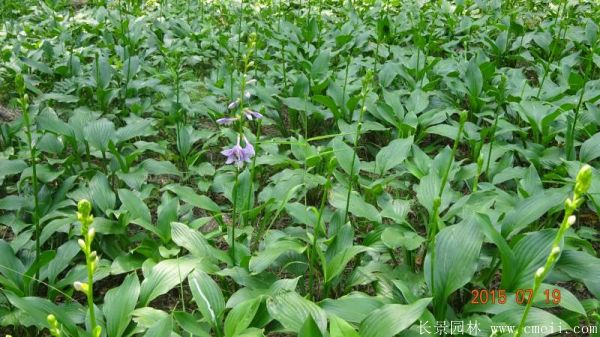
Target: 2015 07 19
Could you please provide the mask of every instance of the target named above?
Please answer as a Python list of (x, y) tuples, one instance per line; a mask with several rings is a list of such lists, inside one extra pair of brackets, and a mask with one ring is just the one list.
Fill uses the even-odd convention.
[[(470, 303), (473, 304), (505, 304), (508, 300), (508, 296), (514, 296), (514, 299), (517, 304), (526, 304), (532, 301), (533, 293), (533, 289), (517, 289), (514, 294), (507, 294), (506, 289), (473, 289), (471, 291), (472, 297)], [(557, 305), (560, 304), (561, 298), (561, 294), (560, 289), (545, 289), (543, 292), (546, 304), (553, 304)]]

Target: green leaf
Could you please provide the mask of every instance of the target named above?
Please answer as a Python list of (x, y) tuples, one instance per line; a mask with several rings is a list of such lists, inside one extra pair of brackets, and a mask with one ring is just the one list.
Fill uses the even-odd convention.
[(335, 315), (329, 315), (330, 323), (330, 337), (360, 337), (359, 335), (351, 325), (347, 322)]
[(584, 163), (589, 163), (596, 158), (600, 157), (600, 131), (591, 137), (586, 140), (582, 145), (580, 149), (580, 161)]
[(102, 309), (106, 322), (106, 329), (108, 336), (121, 337), (129, 324), (131, 320), (133, 310), (135, 309), (140, 291), (140, 284), (136, 274), (132, 274), (128, 275), (120, 286), (112, 289), (107, 292), (104, 299), (104, 305)]
[[(350, 202), (348, 208), (349, 212), (355, 216), (362, 217), (375, 222), (381, 223), (381, 216), (376, 207), (366, 202), (360, 194), (353, 190), (350, 195)], [(348, 196), (346, 188), (338, 185), (333, 190), (329, 197), (330, 204), (340, 210), (345, 211), (347, 198)]]
[(144, 335), (144, 337), (170, 337), (173, 329), (172, 317), (165, 317), (154, 324), (148, 329)]
[(181, 200), (194, 206), (203, 209), (216, 213), (220, 213), (220, 209), (218, 205), (208, 197), (204, 195), (200, 195), (196, 194), (192, 188), (187, 186), (175, 185), (169, 185), (164, 188), (176, 194)]
[(172, 222), (171, 225), (171, 235), (173, 240), (177, 245), (186, 249), (193, 255), (199, 258), (203, 258), (212, 261), (215, 257), (220, 260), (228, 263), (230, 259), (226, 253), (212, 246), (200, 232), (193, 229), (184, 224), (176, 222)]
[(22, 160), (14, 160), (0, 159), (0, 167), (2, 167), (2, 171), (0, 173), (0, 180), (5, 177), (8, 176), (14, 175), (20, 173), (26, 168), (27, 168), (27, 164)]
[[(542, 337), (555, 334), (564, 331), (569, 330), (570, 328), (569, 324), (552, 314), (540, 309), (532, 307), (526, 319), (525, 326), (545, 327), (546, 329), (530, 329), (521, 336), (525, 337)], [(493, 317), (493, 322), (497, 324), (503, 324), (515, 326), (518, 326), (524, 311), (524, 307), (514, 308), (505, 311)]]
[(311, 71), (311, 77), (316, 80), (320, 80), (324, 78), (327, 74), (329, 66), (330, 55), (328, 51), (324, 51), (320, 53), (312, 64)]
[(286, 329), (295, 333), (299, 332), (309, 316), (312, 316), (321, 333), (326, 333), (327, 321), (326, 315), (322, 309), (314, 303), (302, 297), (295, 292), (286, 292), (275, 295), (267, 300), (267, 307), (269, 314), (283, 325)]
[(363, 320), (360, 326), (359, 333), (360, 337), (392, 337), (408, 328), (423, 314), (431, 300), (430, 298), (425, 298), (409, 305), (393, 304), (388, 304), (373, 312)]
[(357, 255), (369, 249), (368, 247), (362, 246), (351, 246), (343, 250), (335, 255), (327, 264), (325, 272), (325, 282), (330, 282), (334, 278), (339, 275), (343, 272), (347, 264)]
[(225, 307), (225, 303), (223, 295), (219, 286), (208, 274), (198, 270), (188, 276), (188, 283), (195, 301), (198, 307), (198, 309), (202, 314), (214, 327), (219, 326)]
[(332, 144), (334, 154), (339, 164), (342, 168), (347, 174), (351, 174), (358, 175), (360, 168), (360, 161), (358, 156), (356, 155), (354, 159), (354, 163), (352, 163), (352, 159), (355, 153), (353, 149), (348, 145), (344, 142), (342, 137), (337, 137), (333, 139)]
[(510, 211), (504, 218), (502, 222), (502, 233), (504, 237), (509, 237), (523, 230), (526, 226), (539, 219), (551, 209), (562, 204), (567, 196), (564, 190), (558, 189), (553, 189), (551, 190), (547, 190), (520, 201), (516, 202), (515, 208)]
[(179, 200), (175, 198), (168, 197), (168, 193), (164, 193), (163, 196), (161, 205), (158, 206), (157, 211), (157, 228), (160, 235), (164, 242), (170, 241), (171, 237), (171, 223), (177, 220), (178, 216)]
[(263, 300), (259, 297), (252, 299), (248, 300), (236, 305), (229, 313), (225, 321), (225, 327), (224, 329), (226, 337), (234, 337), (240, 334), (244, 330), (249, 327), (253, 320), (255, 316), (262, 301)]
[(304, 324), (302, 326), (298, 334), (298, 337), (323, 337), (323, 335), (319, 329), (313, 318), (309, 315), (306, 320)]
[(84, 129), (84, 138), (91, 146), (100, 151), (105, 152), (108, 150), (108, 144), (112, 139), (113, 143), (116, 139), (116, 133), (114, 124), (110, 121), (104, 118), (99, 120), (90, 122)]
[(147, 275), (146, 274), (141, 285), (140, 296), (139, 302), (143, 305), (147, 305), (149, 302), (157, 297), (166, 293), (184, 281), (187, 276), (192, 270), (198, 266), (198, 260), (195, 258), (184, 258), (164, 260), (153, 266)]
[(389, 248), (394, 249), (401, 247), (410, 251), (414, 250), (420, 247), (422, 243), (427, 240), (416, 233), (412, 231), (407, 230), (396, 227), (388, 227), (384, 229), (381, 235), (382, 242)]
[(382, 174), (402, 163), (407, 157), (409, 153), (413, 143), (413, 136), (403, 139), (396, 139), (391, 142), (386, 146), (379, 150), (376, 156), (376, 166), (380, 173)]
[(321, 307), (326, 311), (329, 316), (333, 315), (337, 316), (346, 321), (359, 324), (366, 317), (374, 311), (380, 308), (384, 303), (380, 298), (372, 297), (362, 293), (354, 292), (353, 293), (334, 299), (327, 298), (320, 303)]
[[(22, 262), (18, 259), (10, 245), (4, 240), (0, 239), (0, 275), (4, 276), (6, 279), (11, 284), (15, 291), (19, 291), (22, 287), (23, 283), (22, 275), (25, 271), (25, 267)], [(7, 286), (6, 282), (3, 286)]]
[(424, 265), (425, 277), (427, 283), (430, 289), (434, 288), (434, 307), (436, 314), (443, 313), (447, 304), (446, 299), (454, 292), (469, 282), (477, 269), (479, 255), (483, 240), (483, 238), (479, 230), (479, 224), (473, 217), (456, 225), (450, 226), (443, 229), (436, 235), (435, 245), (435, 259), (433, 266), (434, 280), (434, 286), (432, 287), (431, 265), (432, 261), (431, 252), (427, 254)]
[(129, 190), (123, 189), (119, 189), (118, 192), (119, 198), (125, 208), (129, 213), (133, 220), (140, 220), (146, 224), (151, 224), (151, 216), (150, 211), (147, 205), (133, 192)]
[(502, 285), (508, 290), (516, 290), (520, 288), (526, 288), (531, 287), (535, 273), (539, 267), (543, 266), (551, 250), (553, 240), (556, 234), (556, 230), (551, 229), (530, 233), (517, 242), (513, 248), (515, 259), (515, 264), (509, 267), (516, 270), (513, 281), (510, 283), (503, 281)]
[(304, 244), (294, 240), (286, 239), (281, 239), (270, 244), (263, 250), (250, 258), (249, 268), (252, 273), (257, 274), (265, 270), (278, 258), (284, 253), (293, 252), (300, 254), (307, 248)]
[(581, 251), (565, 250), (561, 255), (557, 263), (556, 268), (557, 270), (567, 274), (574, 279), (582, 281), (588, 289), (596, 298), (600, 298), (600, 259), (587, 253)]
[(97, 172), (95, 176), (91, 180), (88, 186), (90, 195), (89, 198), (93, 203), (99, 209), (104, 213), (107, 214), (107, 211), (114, 209), (116, 200), (116, 196), (112, 190), (109, 182), (106, 176), (100, 172)]
[(480, 69), (474, 58), (469, 62), (465, 75), (467, 89), (469, 90), (470, 96), (474, 98), (479, 96), (482, 90), (483, 86), (483, 77)]
[(141, 164), (144, 169), (150, 174), (157, 175), (168, 175), (181, 176), (180, 172), (174, 164), (168, 161), (160, 161), (153, 159), (145, 159)]

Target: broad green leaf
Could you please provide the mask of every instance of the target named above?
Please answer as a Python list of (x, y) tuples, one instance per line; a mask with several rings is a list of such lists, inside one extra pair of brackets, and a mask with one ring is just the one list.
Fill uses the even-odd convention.
[(326, 314), (321, 308), (311, 301), (307, 300), (295, 292), (286, 292), (277, 294), (267, 300), (267, 308), (271, 316), (282, 324), (287, 330), (298, 333), (309, 316), (313, 316), (312, 317), (322, 333), (326, 333), (327, 321)]
[(336, 299), (327, 298), (320, 303), (321, 307), (326, 311), (328, 315), (335, 315), (346, 321), (357, 324), (364, 320), (365, 317), (381, 307), (384, 303), (380, 298), (372, 297), (362, 293), (354, 292)]
[(565, 273), (576, 280), (582, 281), (588, 289), (596, 298), (600, 298), (600, 259), (582, 251), (564, 250), (555, 267), (559, 271)]
[[(530, 329), (521, 336), (525, 337), (542, 337), (555, 334), (570, 329), (569, 324), (552, 314), (544, 310), (532, 307), (527, 317), (525, 325), (530, 327), (535, 326), (540, 327), (539, 329)], [(493, 317), (493, 322), (497, 324), (503, 324), (515, 326), (518, 326), (524, 311), (524, 307), (520, 307), (507, 310)], [(541, 327), (546, 327), (543, 330)]]
[(528, 225), (537, 220), (549, 211), (550, 209), (562, 204), (568, 195), (561, 189), (552, 189), (550, 190), (546, 190), (541, 193), (536, 194), (523, 200), (516, 202), (515, 208), (508, 213), (507, 213), (502, 222), (502, 234), (506, 237), (510, 237), (524, 229)]
[(181, 200), (194, 206), (203, 209), (216, 213), (220, 213), (220, 209), (218, 205), (208, 197), (204, 195), (198, 195), (191, 187), (178, 185), (169, 185), (164, 188), (176, 194)]
[(225, 303), (223, 295), (219, 286), (209, 275), (201, 271), (198, 270), (189, 275), (188, 279), (188, 283), (195, 301), (198, 307), (198, 309), (202, 314), (213, 326), (217, 326), (221, 324), (222, 315), (225, 308)]
[(237, 305), (229, 312), (225, 321), (224, 330), (226, 337), (233, 337), (237, 336), (244, 330), (250, 326), (262, 301), (261, 297), (256, 297), (258, 298), (248, 300)]
[(144, 169), (150, 174), (157, 175), (170, 175), (181, 176), (180, 172), (174, 164), (168, 161), (160, 161), (153, 159), (145, 159), (141, 164)]
[(114, 193), (111, 188), (110, 184), (107, 178), (103, 173), (97, 172), (95, 176), (91, 180), (88, 186), (89, 188), (89, 200), (91, 200), (96, 207), (106, 214), (107, 210), (111, 210), (115, 208), (116, 197)]
[(136, 274), (134, 273), (127, 276), (121, 285), (108, 291), (104, 298), (104, 305), (102, 309), (106, 322), (106, 328), (108, 336), (121, 337), (129, 324), (131, 319), (133, 310), (135, 309), (140, 291), (140, 284)]
[(413, 136), (403, 139), (396, 139), (391, 142), (386, 146), (380, 149), (376, 156), (376, 166), (378, 171), (382, 174), (402, 163), (407, 157), (409, 153), (413, 143)]
[(516, 290), (520, 288), (525, 288), (530, 287), (533, 283), (534, 274), (539, 267), (543, 266), (551, 250), (553, 240), (556, 234), (556, 230), (551, 229), (530, 233), (516, 243), (513, 250), (515, 258), (515, 264), (509, 267), (517, 270), (512, 283), (503, 282), (503, 286), (508, 290)]
[(465, 73), (466, 85), (471, 97), (477, 98), (482, 91), (483, 85), (483, 77), (480, 68), (473, 57), (469, 63)]
[(580, 149), (580, 161), (585, 163), (589, 163), (600, 156), (600, 131), (591, 137), (584, 141)]
[(420, 247), (422, 243), (427, 240), (414, 232), (396, 227), (388, 227), (384, 229), (381, 235), (382, 242), (389, 248), (394, 249), (401, 247), (410, 251), (414, 250)]
[(119, 198), (125, 208), (131, 216), (132, 220), (140, 220), (146, 224), (151, 224), (151, 216), (150, 211), (147, 205), (133, 192), (129, 190), (125, 189), (119, 189), (118, 192)]
[(284, 253), (293, 252), (300, 254), (306, 249), (306, 246), (298, 241), (286, 239), (282, 239), (268, 245), (265, 249), (261, 251), (250, 259), (249, 268), (252, 273), (257, 274), (265, 270), (278, 258)]
[(164, 260), (153, 266), (147, 275), (144, 275), (144, 279), (141, 284), (140, 297), (139, 301), (141, 305), (146, 305), (152, 300), (161, 295), (165, 294), (176, 286), (185, 281), (185, 279), (192, 270), (198, 267), (198, 260), (195, 258), (184, 258)]
[(396, 304), (387, 304), (373, 312), (362, 321), (360, 326), (359, 333), (360, 337), (392, 337), (408, 328), (423, 314), (431, 300), (430, 298), (424, 298), (414, 303), (406, 305)]
[(330, 337), (360, 337), (354, 328), (347, 322), (340, 318), (335, 315), (329, 315), (330, 325)]
[(215, 258), (228, 263), (230, 259), (226, 253), (212, 246), (200, 232), (193, 229), (184, 224), (176, 222), (172, 222), (171, 225), (171, 234), (173, 242), (189, 251), (193, 255), (199, 258), (203, 258), (207, 260), (211, 261)]
[(343, 250), (337, 254), (329, 261), (327, 263), (325, 274), (325, 282), (330, 282), (334, 278), (342, 273), (346, 267), (347, 264), (357, 255), (369, 249), (368, 247), (362, 246), (352, 246)]
[[(372, 205), (366, 202), (360, 194), (353, 190), (350, 195), (350, 202), (348, 206), (348, 211), (355, 216), (366, 218), (366, 219), (380, 223), (381, 221), (381, 216), (376, 208)], [(329, 201), (331, 205), (342, 211), (346, 211), (347, 197), (348, 197), (347, 188), (337, 185), (329, 195)]]
[(298, 337), (323, 337), (323, 335), (319, 329), (315, 321), (311, 315), (309, 315), (304, 323), (301, 328), (298, 334)]
[(170, 337), (173, 329), (173, 323), (171, 317), (165, 317), (154, 324), (148, 329), (144, 335), (144, 337)]
[[(434, 290), (434, 309), (439, 313), (445, 309), (447, 298), (455, 291), (459, 289), (470, 281), (478, 266), (479, 255), (483, 240), (483, 237), (480, 232), (478, 223), (473, 217), (456, 225), (450, 226), (443, 229), (436, 235), (435, 246), (435, 259), (432, 261), (431, 251), (428, 252), (424, 265), (425, 279), (430, 289)], [(432, 278), (432, 268), (435, 275)], [(434, 285), (430, 284), (433, 279)]]
[(114, 124), (110, 121), (104, 118), (99, 120), (91, 122), (84, 128), (84, 136), (85, 138), (91, 146), (100, 151), (105, 152), (108, 150), (108, 144), (112, 139), (113, 143), (116, 139), (116, 133)]
[(334, 154), (339, 164), (344, 171), (348, 174), (358, 175), (360, 168), (360, 161), (358, 155), (354, 155), (355, 153), (353, 149), (348, 145), (344, 142), (342, 137), (337, 137), (333, 139), (332, 144)]

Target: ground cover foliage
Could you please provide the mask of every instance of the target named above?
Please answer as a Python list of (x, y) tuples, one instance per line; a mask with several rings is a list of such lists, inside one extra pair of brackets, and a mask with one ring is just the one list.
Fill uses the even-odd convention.
[[(600, 100), (600, 9), (594, 1), (345, 1), (323, 0), (286, 1), (122, 0), (116, 1), (4, 0), (0, 6), (0, 333), (15, 336), (119, 337), (132, 336), (287, 336), (376, 337), (440, 335), (439, 322), (460, 322), (463, 332), (445, 330), (447, 335), (480, 336), (565, 336), (580, 325), (595, 326), (600, 318), (599, 212)], [(495, 326), (516, 326), (515, 333), (491, 332)], [(543, 332), (526, 331), (526, 326), (553, 326)]]

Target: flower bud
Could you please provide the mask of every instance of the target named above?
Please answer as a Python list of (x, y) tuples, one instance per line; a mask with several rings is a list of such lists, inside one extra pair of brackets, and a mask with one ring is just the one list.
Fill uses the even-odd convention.
[(573, 225), (576, 221), (576, 216), (574, 215), (570, 215), (572, 216), (569, 216), (567, 220), (567, 224), (569, 227)]
[(467, 121), (468, 116), (468, 112), (466, 110), (462, 110), (460, 113), (460, 123), (463, 124)]
[(84, 293), (87, 294), (89, 290), (89, 287), (87, 283), (84, 283), (77, 281), (73, 283), (73, 286), (76, 291), (79, 291)]
[(560, 247), (554, 247), (551, 252), (551, 257), (553, 257), (555, 259), (559, 255), (561, 251)]
[(91, 204), (88, 200), (84, 199), (83, 199), (78, 202), (78, 208), (79, 214), (80, 212), (82, 216), (86, 217), (90, 215), (92, 209), (92, 205)]
[(238, 101), (237, 99), (236, 101), (232, 101), (227, 107), (228, 110), (232, 110), (238, 107), (239, 102)]
[(57, 321), (55, 316), (53, 314), (49, 314), (47, 317), (47, 322), (48, 320), (49, 325), (53, 327), (57, 325)]
[(95, 230), (94, 228), (90, 228), (89, 230), (88, 228), (88, 234), (87, 232), (88, 238), (88, 240), (91, 242), (94, 238), (95, 234)]
[(433, 202), (433, 207), (435, 208), (439, 208), (441, 204), (441, 199), (440, 197), (436, 197)]
[(591, 185), (592, 179), (592, 169), (589, 165), (585, 164), (579, 171), (576, 178), (575, 191), (575, 195), (584, 195), (589, 189)]
[(102, 329), (101, 326), (96, 326), (93, 331), (93, 337), (100, 337)]
[(85, 251), (86, 249), (86, 245), (84, 240), (83, 239), (79, 239), (78, 242), (79, 245), (82, 250)]
[(535, 276), (536, 280), (540, 280), (542, 277), (545, 271), (545, 268), (543, 267), (539, 267), (541, 268), (538, 268), (535, 274)]
[(574, 211), (577, 207), (577, 205), (572, 199), (568, 198), (567, 198), (565, 202), (565, 209), (568, 211)]

